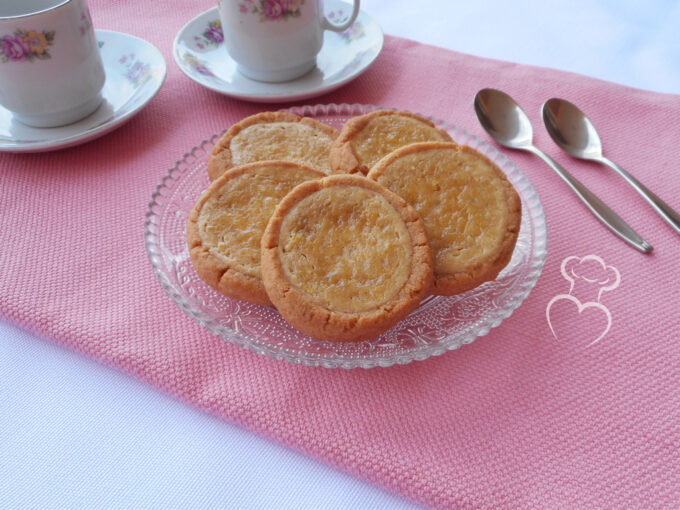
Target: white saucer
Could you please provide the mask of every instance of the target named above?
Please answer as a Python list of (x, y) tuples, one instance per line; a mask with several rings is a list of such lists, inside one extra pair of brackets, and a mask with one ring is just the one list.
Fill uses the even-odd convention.
[(0, 106), (0, 151), (15, 152), (38, 152), (64, 148), (80, 144), (106, 134), (129, 120), (151, 100), (162, 86), (166, 73), (166, 66), (163, 56), (153, 45), (141, 39), (127, 34), (105, 30), (95, 30), (106, 74), (106, 81), (102, 90), (103, 102), (97, 110), (87, 117), (73, 124), (52, 128), (36, 128), (25, 125), (15, 120), (11, 112)]
[[(228, 54), (223, 43), (215, 41), (215, 28), (208, 33), (212, 38), (207, 37), (208, 28), (220, 19), (216, 7), (194, 18), (183, 27), (175, 38), (173, 52), (176, 63), (187, 76), (204, 87), (235, 98), (265, 103), (303, 100), (329, 92), (343, 85), (358, 76), (369, 67), (381, 52), (384, 38), (380, 25), (362, 10), (352, 28), (342, 33), (326, 31), (324, 35), (324, 44), (317, 58), (317, 67), (305, 76), (288, 82), (278, 83), (268, 83), (252, 80), (237, 72), (235, 63)], [(325, 5), (326, 15), (338, 22), (351, 13), (351, 6), (338, 0), (326, 0)]]

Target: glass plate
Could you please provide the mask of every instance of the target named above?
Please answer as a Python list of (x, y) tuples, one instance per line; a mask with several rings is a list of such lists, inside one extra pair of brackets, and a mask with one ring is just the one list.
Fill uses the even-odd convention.
[[(438, 127), (446, 129), (457, 143), (468, 145), (484, 154), (503, 170), (522, 199), (522, 219), (520, 232), (511, 261), (495, 280), (463, 294), (450, 297), (428, 296), (414, 312), (391, 329), (374, 339), (358, 343), (335, 343), (310, 338), (287, 324), (275, 309), (228, 298), (211, 288), (198, 277), (191, 263), (185, 237), (187, 217), (197, 199), (209, 183), (206, 168), (209, 153), (221, 135), (215, 135), (190, 151), (165, 176), (153, 194), (146, 217), (146, 245), (152, 266), (163, 288), (186, 313), (221, 338), (259, 354), (311, 366), (354, 368), (367, 368), (407, 363), (443, 353), (469, 343), (496, 327), (518, 307), (536, 284), (546, 258), (547, 236), (542, 204), (530, 182), (508, 158), (482, 140), (460, 128), (432, 119)], [(349, 117), (377, 110), (375, 106), (340, 104), (294, 107), (288, 110), (299, 115), (313, 117), (339, 129)]]

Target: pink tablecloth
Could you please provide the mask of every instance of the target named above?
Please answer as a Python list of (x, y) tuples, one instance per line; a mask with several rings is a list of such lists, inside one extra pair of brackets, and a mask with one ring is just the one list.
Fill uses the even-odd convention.
[(421, 503), (437, 507), (677, 507), (680, 503), (680, 321), (678, 297), (680, 238), (615, 174), (595, 165), (576, 162), (559, 153), (540, 126), (539, 107), (550, 96), (562, 96), (582, 106), (600, 130), (608, 154), (680, 210), (680, 179), (678, 175), (680, 97), (630, 89), (568, 73), (481, 59), (390, 37), (376, 64), (352, 84), (312, 102), (365, 103), (402, 108), (438, 117), (480, 133), (472, 108), (473, 93), (484, 86), (504, 89), (519, 101), (536, 125), (536, 141), (625, 217), (656, 248), (652, 256), (641, 255), (606, 231), (545, 165), (530, 155), (509, 154), (533, 182), (544, 203), (549, 235), (549, 253), (541, 280), (520, 309), (490, 334), (457, 351), (406, 366), (356, 371), (314, 369), (271, 360), (222, 342), (185, 316), (158, 285), (144, 250), (143, 221), (150, 195), (164, 174), (186, 150), (244, 116), (263, 110), (263, 106), (235, 101), (205, 90), (184, 77), (171, 60), (172, 37), (189, 18), (213, 6), (212, 1), (175, 2), (161, 9), (153, 2), (132, 4), (91, 1), (96, 27), (130, 32), (159, 46), (169, 63), (168, 80), (156, 99), (129, 124), (105, 137), (79, 147), (47, 154), (0, 155), (0, 317), (133, 375), (197, 407), (300, 450)]

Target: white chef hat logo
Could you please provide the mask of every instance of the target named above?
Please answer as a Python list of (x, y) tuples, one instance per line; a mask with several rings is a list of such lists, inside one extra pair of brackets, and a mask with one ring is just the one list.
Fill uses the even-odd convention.
[[(584, 310), (597, 311), (606, 317), (606, 327), (587, 345), (593, 345), (605, 336), (611, 327), (611, 314), (608, 308), (601, 303), (602, 294), (618, 287), (620, 283), (620, 272), (614, 267), (606, 264), (603, 259), (595, 255), (588, 255), (584, 257), (571, 256), (564, 259), (561, 266), (562, 276), (568, 281), (570, 286), (568, 294), (560, 294), (552, 298), (546, 309), (546, 318), (554, 337), (559, 340), (555, 325), (551, 317), (551, 311), (556, 303), (560, 302), (564, 303), (571, 302), (576, 306), (580, 316)], [(576, 294), (577, 287), (582, 294), (585, 290), (589, 295), (596, 295), (596, 299), (583, 302)]]

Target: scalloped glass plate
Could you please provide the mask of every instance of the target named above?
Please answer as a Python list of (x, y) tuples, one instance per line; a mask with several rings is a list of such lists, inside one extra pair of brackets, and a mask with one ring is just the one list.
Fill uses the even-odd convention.
[[(184, 312), (225, 340), (257, 353), (291, 362), (314, 366), (353, 368), (358, 367), (366, 368), (404, 364), (456, 349), (487, 333), (512, 314), (527, 296), (539, 277), (546, 257), (547, 237), (542, 205), (531, 183), (510, 160), (490, 145), (464, 130), (441, 121), (431, 119), (440, 127), (447, 130), (457, 143), (469, 145), (487, 156), (504, 171), (521, 197), (523, 212), (520, 233), (511, 261), (495, 280), (463, 294), (450, 297), (428, 296), (414, 312), (391, 329), (374, 339), (358, 343), (337, 343), (317, 340), (304, 335), (285, 322), (275, 309), (231, 299), (212, 289), (198, 277), (191, 263), (185, 237), (187, 217), (197, 199), (209, 183), (206, 168), (209, 153), (221, 135), (215, 135), (190, 151), (168, 172), (153, 194), (146, 218), (146, 245), (152, 266), (162, 286)], [(339, 129), (349, 117), (379, 109), (374, 106), (342, 104), (295, 107), (288, 110), (299, 115), (313, 117)]]

